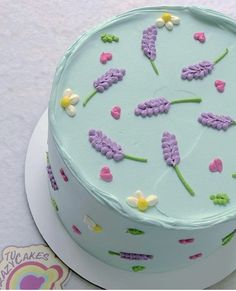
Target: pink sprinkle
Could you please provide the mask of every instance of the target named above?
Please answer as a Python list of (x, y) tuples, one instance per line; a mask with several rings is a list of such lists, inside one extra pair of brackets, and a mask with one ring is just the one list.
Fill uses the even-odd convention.
[(221, 173), (223, 170), (223, 163), (221, 159), (217, 158), (218, 159), (214, 159), (209, 165), (209, 170), (212, 172), (217, 172)]
[(220, 80), (216, 80), (214, 84), (215, 84), (215, 86), (218, 91), (218, 92), (223, 93), (224, 91), (224, 90), (226, 83), (224, 81)]
[(194, 242), (194, 239), (192, 238), (188, 238), (190, 239), (183, 239), (179, 240), (179, 243), (182, 244), (189, 244)]
[(202, 257), (203, 254), (201, 253), (197, 253), (197, 254), (190, 256), (189, 257), (190, 260), (194, 260), (199, 258)]
[(62, 177), (65, 182), (68, 182), (68, 178), (65, 173), (63, 169), (61, 167), (60, 172), (60, 173)]
[(195, 38), (193, 39), (200, 41), (198, 42), (204, 43), (206, 39), (204, 32), (199, 32), (195, 33), (193, 37)]
[(120, 119), (121, 112), (121, 108), (118, 106), (114, 106), (111, 111), (111, 114), (113, 118), (117, 120)]
[(108, 60), (109, 62), (112, 58), (112, 54), (109, 52), (105, 53), (107, 52), (103, 52), (100, 56), (100, 61), (102, 64), (106, 64)]
[(78, 228), (77, 226), (73, 225), (72, 228), (73, 232), (79, 235), (81, 234), (81, 232)]
[(100, 178), (105, 181), (107, 182), (111, 182), (113, 178), (112, 174), (108, 166), (105, 166), (101, 169), (100, 174)]

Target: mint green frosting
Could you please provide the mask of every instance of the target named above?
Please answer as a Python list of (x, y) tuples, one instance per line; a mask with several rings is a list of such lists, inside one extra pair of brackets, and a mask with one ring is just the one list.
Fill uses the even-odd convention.
[[(209, 227), (236, 217), (236, 208), (235, 181), (231, 176), (236, 170), (235, 146), (236, 142), (236, 129), (233, 127), (226, 132), (221, 132), (204, 127), (196, 121), (201, 112), (229, 115), (236, 119), (235, 101), (236, 95), (235, 69), (236, 52), (235, 48), (236, 24), (234, 20), (212, 10), (193, 7), (168, 7), (162, 6), (137, 9), (123, 14), (85, 33), (68, 49), (57, 68), (49, 105), (49, 128), (58, 150), (66, 165), (78, 182), (84, 186), (90, 194), (107, 207), (134, 221), (152, 225), (160, 225), (166, 228), (181, 229), (193, 229)], [(166, 11), (180, 17), (181, 23), (170, 32), (164, 27), (158, 30), (156, 45), (157, 55), (155, 62), (159, 71), (159, 77), (154, 73), (149, 61), (143, 54), (141, 47), (142, 31), (151, 25)], [(148, 158), (148, 163), (142, 163), (126, 160), (117, 163), (106, 158), (92, 148), (88, 140), (88, 132), (90, 128), (99, 129), (123, 147), (124, 153)], [(179, 167), (187, 180), (195, 190), (195, 196), (191, 197), (177, 178), (173, 168), (167, 166), (163, 158), (161, 146), (161, 138), (164, 130), (175, 134), (178, 142), (181, 160)], [(134, 109), (141, 101), (155, 97), (164, 97), (170, 101), (182, 98), (190, 98), (196, 96), (203, 98), (201, 103), (177, 104), (171, 107), (169, 113), (146, 119), (134, 116)], [(183, 67), (205, 60), (213, 61), (225, 48), (229, 48), (229, 53), (204, 80), (183, 81), (180, 76)], [(110, 68), (124, 68), (126, 72), (125, 78), (101, 94), (97, 93), (84, 109), (82, 102), (87, 95), (94, 90), (93, 82)], [(147, 196), (151, 194), (157, 195), (159, 199), (157, 206), (150, 208), (144, 213), (127, 205), (126, 198), (136, 192), (140, 190)], [(78, 112), (74, 118), (69, 117), (61, 107), (59, 102), (65, 88), (70, 88), (82, 98), (76, 106)], [(225, 191), (230, 196), (230, 203), (222, 208), (210, 202), (209, 195)], [(99, 178), (100, 169), (107, 164), (113, 173), (113, 181), (107, 184)], [(208, 165), (215, 158), (221, 158), (223, 165), (223, 173), (213, 173), (208, 170)], [(102, 32), (119, 36), (119, 42), (103, 43), (100, 38)], [(99, 57), (102, 52), (111, 52), (114, 58), (105, 65), (100, 64)], [(218, 79), (226, 81), (225, 93), (221, 94), (217, 92), (213, 82)], [(119, 105), (122, 110), (120, 120), (114, 120), (111, 116), (110, 111), (114, 105)], [(206, 42), (201, 44), (193, 39), (193, 33), (203, 31), (206, 36)]]

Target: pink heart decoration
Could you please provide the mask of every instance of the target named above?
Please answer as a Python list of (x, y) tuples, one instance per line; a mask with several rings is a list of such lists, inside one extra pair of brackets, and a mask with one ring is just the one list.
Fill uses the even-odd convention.
[(179, 243), (182, 244), (189, 244), (194, 242), (194, 239), (192, 238), (188, 239), (183, 239), (179, 240)]
[(194, 39), (200, 41), (198, 42), (204, 43), (206, 39), (204, 32), (198, 32), (194, 34)]
[(114, 119), (118, 120), (120, 118), (121, 112), (121, 108), (118, 106), (114, 106), (111, 111), (111, 114)]
[(222, 93), (223, 92), (224, 92), (225, 85), (226, 83), (224, 81), (220, 80), (216, 80), (215, 83), (215, 87), (217, 88), (218, 92)]
[(108, 166), (104, 166), (104, 168), (103, 166), (100, 172), (100, 177), (103, 181), (110, 182), (112, 181), (113, 177), (111, 172)]
[(221, 159), (214, 159), (209, 165), (209, 170), (212, 172), (219, 172), (221, 173), (223, 169), (223, 164)]
[(112, 54), (108, 52), (103, 52), (100, 56), (100, 61), (102, 64), (106, 64), (107, 62), (108, 60), (109, 62), (112, 58)]

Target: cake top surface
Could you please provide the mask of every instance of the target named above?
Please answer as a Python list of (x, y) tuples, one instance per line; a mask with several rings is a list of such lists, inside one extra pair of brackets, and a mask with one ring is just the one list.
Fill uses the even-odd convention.
[[(58, 149), (76, 178), (98, 199), (126, 216), (145, 223), (160, 224), (172, 228), (191, 228), (206, 227), (234, 217), (236, 213), (235, 179), (231, 176), (236, 170), (236, 159), (233, 151), (236, 143), (235, 111), (236, 85), (234, 75), (236, 57), (235, 42), (236, 25), (234, 21), (214, 11), (192, 7), (148, 7), (131, 11), (116, 17), (84, 34), (68, 49), (57, 69), (49, 107), (49, 115), (50, 129), (57, 143)], [(80, 96), (79, 103), (76, 98), (70, 103), (65, 97), (62, 103), (62, 97), (72, 93), (66, 88), (71, 88), (72, 92)], [(120, 38), (104, 42), (104, 33)], [(102, 152), (101, 146), (109, 147), (113, 153)], [(135, 161), (128, 158), (139, 157), (148, 160)], [(84, 107), (86, 99), (90, 94), (94, 95)], [(176, 25), (173, 16), (177, 16)], [(173, 22), (169, 28), (167, 22)], [(182, 100), (191, 99), (188, 103)], [(108, 75), (100, 77), (109, 71)], [(196, 63), (195, 67), (188, 66)], [(198, 39), (204, 35), (205, 39)]]

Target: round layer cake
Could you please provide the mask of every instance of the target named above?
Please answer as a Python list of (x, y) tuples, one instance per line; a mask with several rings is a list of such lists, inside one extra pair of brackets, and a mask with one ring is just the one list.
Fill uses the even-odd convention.
[(108, 264), (126, 270), (137, 272), (163, 272), (185, 267), (203, 259), (230, 242), (234, 235), (236, 226), (236, 174), (236, 160), (234, 150), (236, 142), (235, 111), (236, 86), (234, 75), (236, 56), (235, 43), (236, 23), (231, 19), (214, 11), (192, 7), (154, 7), (138, 9), (122, 14), (82, 35), (66, 52), (56, 71), (49, 107), (48, 162), (49, 185), (53, 204), (65, 228), (77, 243), (89, 253)]

